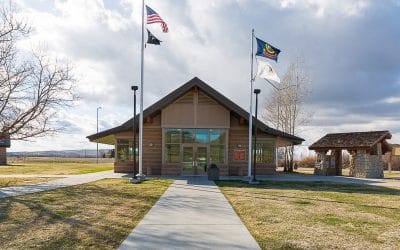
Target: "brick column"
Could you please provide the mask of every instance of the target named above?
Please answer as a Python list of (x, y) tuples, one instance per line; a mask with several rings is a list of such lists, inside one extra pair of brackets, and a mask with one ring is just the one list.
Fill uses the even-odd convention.
[(0, 165), (6, 165), (7, 163), (6, 151), (6, 147), (0, 147)]

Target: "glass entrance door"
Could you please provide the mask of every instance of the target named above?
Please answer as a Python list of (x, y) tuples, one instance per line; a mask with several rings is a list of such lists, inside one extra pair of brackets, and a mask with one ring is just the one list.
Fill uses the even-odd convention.
[(205, 145), (206, 146), (204, 146), (193, 144), (189, 145), (183, 145), (182, 148), (182, 175), (206, 175), (207, 168), (209, 160), (209, 147)]
[(182, 162), (183, 166), (182, 173), (184, 175), (192, 175), (194, 171), (194, 159), (193, 161), (194, 147), (192, 146), (183, 146), (182, 150), (183, 156)]
[(205, 175), (207, 170), (208, 162), (208, 147), (206, 146), (198, 146), (196, 147), (195, 164), (195, 169), (196, 175)]

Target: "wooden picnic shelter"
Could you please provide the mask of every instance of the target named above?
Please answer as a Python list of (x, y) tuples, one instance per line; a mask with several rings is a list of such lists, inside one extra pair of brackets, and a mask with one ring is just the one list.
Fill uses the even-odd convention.
[(391, 138), (391, 135), (389, 131), (371, 131), (367, 132), (334, 133), (326, 135), (314, 143), (308, 148), (315, 151), (317, 155), (316, 160), (316, 166), (314, 172), (317, 175), (342, 175), (342, 150), (347, 150), (350, 155), (350, 176), (365, 178), (384, 178), (384, 172), (383, 170), (384, 166), (383, 155), (392, 150), (391, 146), (386, 140)]

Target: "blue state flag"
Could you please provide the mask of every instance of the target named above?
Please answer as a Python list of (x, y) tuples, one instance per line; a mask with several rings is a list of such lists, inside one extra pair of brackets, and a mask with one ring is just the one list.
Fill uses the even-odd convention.
[(281, 51), (279, 49), (256, 37), (257, 45), (257, 49), (256, 56), (260, 56), (268, 58), (276, 61), (277, 63), (278, 55)]

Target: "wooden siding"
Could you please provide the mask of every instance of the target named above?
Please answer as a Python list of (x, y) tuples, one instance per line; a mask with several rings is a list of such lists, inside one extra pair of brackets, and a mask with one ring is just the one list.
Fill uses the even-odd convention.
[(143, 166), (145, 166), (148, 175), (161, 175), (162, 155), (162, 132), (161, 127), (154, 127), (148, 128), (144, 127), (143, 146)]
[[(161, 175), (162, 140), (161, 119), (160, 115), (156, 115), (158, 116), (152, 117), (152, 123), (144, 123), (143, 134), (143, 174), (148, 175)], [(114, 172), (125, 173), (133, 173), (133, 161), (125, 162), (120, 162), (116, 160), (114, 164)], [(115, 139), (128, 139), (133, 140), (133, 132), (123, 132), (115, 134)], [(137, 137), (137, 144), (139, 140), (139, 137)], [(138, 169), (138, 163), (137, 166)]]
[(167, 128), (229, 128), (230, 116), (230, 112), (224, 107), (208, 96), (203, 92), (193, 88), (192, 90), (179, 99), (162, 110), (162, 127)]
[(181, 174), (182, 169), (182, 165), (180, 164), (162, 164), (161, 173), (163, 175), (171, 175), (176, 176)]
[[(229, 175), (234, 176), (246, 176), (248, 173), (248, 159), (249, 155), (248, 148), (248, 125), (244, 124), (240, 125), (239, 118), (231, 115), (231, 127), (229, 131), (229, 144), (228, 157)], [(275, 155), (276, 155), (274, 152), (274, 157), (273, 164), (257, 164), (256, 174), (261, 174), (259, 175), (268, 174), (276, 174)], [(241, 161), (234, 160), (234, 149), (244, 149), (246, 152), (245, 156), (245, 160)], [(275, 137), (260, 133), (259, 131), (258, 138), (270, 138), (274, 139)]]

